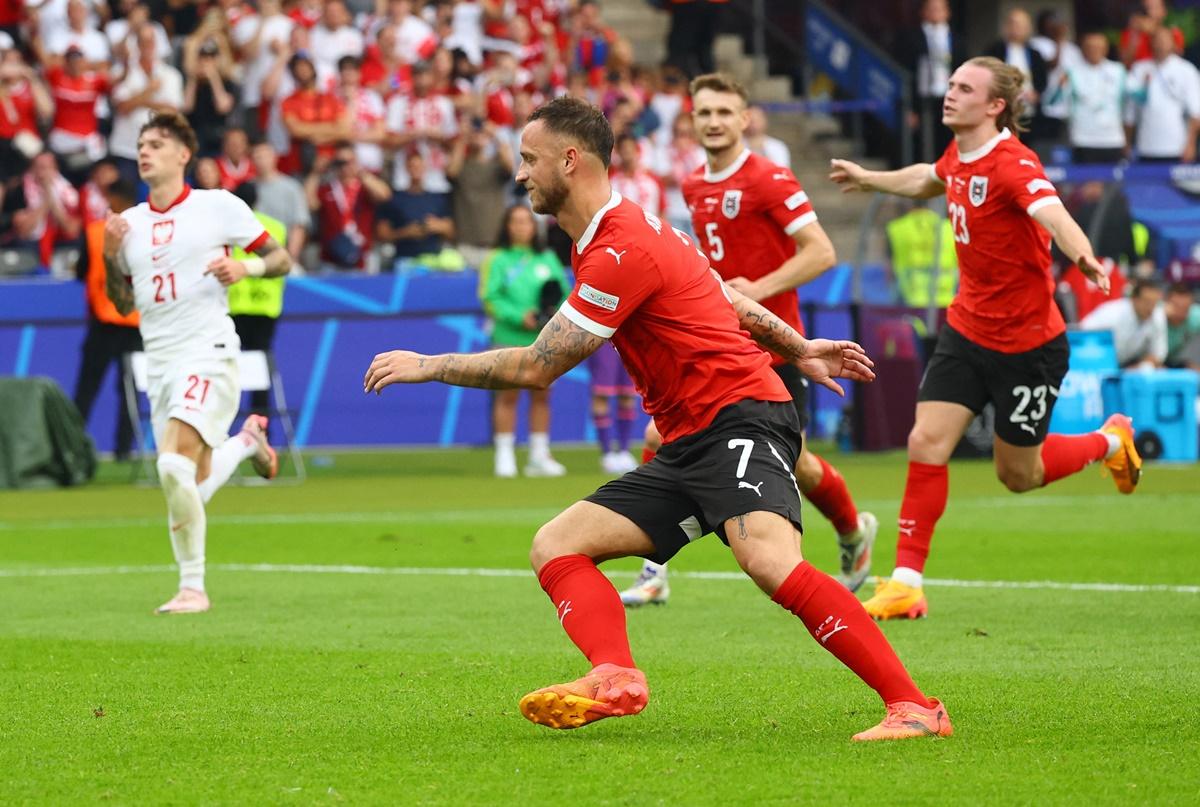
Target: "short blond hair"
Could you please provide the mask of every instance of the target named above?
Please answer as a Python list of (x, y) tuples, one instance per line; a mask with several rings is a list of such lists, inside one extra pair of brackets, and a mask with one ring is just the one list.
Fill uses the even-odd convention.
[(988, 89), (989, 99), (1000, 99), (1005, 101), (1005, 107), (995, 121), (999, 130), (1007, 128), (1016, 133), (1029, 130), (1022, 122), (1029, 114), (1022, 96), (1025, 81), (1025, 77), (1021, 70), (996, 58), (987, 56), (971, 58), (965, 64), (984, 68), (991, 72), (992, 78)]

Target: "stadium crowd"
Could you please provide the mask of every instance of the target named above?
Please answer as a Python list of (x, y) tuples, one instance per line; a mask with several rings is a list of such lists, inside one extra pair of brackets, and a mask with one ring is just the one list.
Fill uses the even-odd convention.
[(310, 270), (388, 271), (396, 260), (414, 259), (446, 269), (479, 264), (499, 238), (504, 210), (524, 193), (512, 180), (520, 128), (537, 104), (564, 93), (585, 97), (602, 107), (618, 134), (634, 144), (616, 155), (621, 189), (688, 230), (688, 214), (678, 190), (682, 178), (704, 161), (685, 110), (687, 76), (678, 68), (648, 69), (633, 64), (631, 46), (604, 23), (595, 0), (376, 0), (142, 1), (136, 0), (3, 0), (0, 8), (0, 248), (23, 257), (7, 271), (50, 266), (56, 248), (79, 245), (82, 231), (108, 208), (102, 190), (119, 176), (137, 184), (137, 130), (155, 111), (181, 110), (197, 131), (200, 147), (190, 181), (199, 188), (233, 188), (255, 181), (259, 209), (288, 225), (288, 250)]

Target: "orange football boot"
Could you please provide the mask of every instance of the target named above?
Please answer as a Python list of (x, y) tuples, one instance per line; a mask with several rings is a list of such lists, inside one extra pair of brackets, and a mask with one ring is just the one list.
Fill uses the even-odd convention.
[(928, 606), (922, 588), (911, 587), (892, 579), (888, 579), (878, 584), (873, 596), (862, 604), (870, 616), (876, 620), (899, 619), (915, 619), (927, 616)]
[(933, 699), (931, 705), (927, 706), (912, 702), (898, 702), (887, 705), (887, 712), (883, 721), (872, 728), (854, 735), (851, 739), (858, 741), (896, 740), (923, 737), (950, 737), (953, 733), (953, 728), (945, 708), (940, 701)]
[(1116, 452), (1104, 460), (1104, 465), (1112, 477), (1119, 491), (1123, 494), (1131, 494), (1136, 488), (1140, 479), (1142, 461), (1134, 442), (1134, 434), (1131, 419), (1125, 415), (1117, 413), (1107, 419), (1101, 429), (1102, 433), (1111, 434), (1117, 437), (1121, 444)]
[(583, 677), (573, 682), (553, 685), (527, 694), (520, 700), (521, 713), (532, 722), (557, 729), (576, 728), (607, 717), (634, 715), (643, 710), (647, 704), (649, 693), (645, 675), (638, 669), (607, 663), (597, 666)]

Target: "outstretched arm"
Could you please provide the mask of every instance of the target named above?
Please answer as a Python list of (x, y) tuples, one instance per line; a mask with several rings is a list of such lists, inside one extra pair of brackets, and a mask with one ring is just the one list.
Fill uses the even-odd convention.
[(873, 363), (859, 344), (846, 340), (806, 339), (781, 319), (762, 306), (737, 291), (726, 286), (726, 292), (739, 318), (739, 322), (760, 345), (788, 359), (803, 371), (808, 378), (842, 395), (845, 391), (832, 378), (843, 378), (870, 383), (874, 378)]
[(874, 171), (868, 170), (851, 161), (834, 159), (831, 163), (830, 180), (843, 186), (843, 192), (860, 191), (876, 191), (913, 198), (932, 198), (944, 193), (945, 185), (936, 178), (932, 165), (927, 163), (919, 163), (894, 171)]
[(1060, 204), (1047, 204), (1034, 212), (1033, 218), (1050, 233), (1060, 250), (1091, 280), (1106, 294), (1110, 292), (1110, 282), (1104, 267), (1094, 255), (1092, 245), (1082, 230), (1064, 206)]
[(457, 386), (493, 389), (519, 388), (546, 389), (555, 380), (599, 349), (605, 340), (583, 329), (569, 320), (561, 313), (557, 313), (545, 326), (534, 343), (527, 347), (502, 349), (472, 354), (444, 354), (429, 356), (401, 350), (378, 354), (374, 358), (364, 378), (364, 392), (380, 393), (384, 387), (397, 383), (420, 383), (435, 381)]

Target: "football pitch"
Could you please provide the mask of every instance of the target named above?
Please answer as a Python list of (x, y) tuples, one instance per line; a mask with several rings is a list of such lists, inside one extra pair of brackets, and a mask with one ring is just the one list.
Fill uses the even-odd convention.
[[(105, 465), (98, 483), (81, 490), (0, 493), (0, 803), (233, 804), (723, 804), (866, 803), (1082, 804), (1200, 802), (1200, 467), (1149, 466), (1137, 494), (1124, 498), (1094, 469), (1023, 497), (1005, 492), (986, 462), (952, 464), (951, 497), (927, 570), (930, 619), (886, 624), (884, 630), (924, 690), (945, 700), (957, 730), (952, 739), (859, 745), (848, 738), (883, 717), (878, 698), (808, 637), (801, 623), (758, 592), (712, 535), (685, 550), (673, 564), (672, 602), (628, 614), (634, 655), (651, 683), (651, 702), (642, 714), (560, 733), (524, 721), (516, 703), (530, 689), (577, 677), (587, 669), (527, 566), (528, 543), (537, 525), (602, 482), (594, 452), (558, 451), (572, 473), (563, 479), (494, 480), (489, 450), (323, 455), (306, 485), (225, 488), (209, 506), (208, 586), (214, 610), (202, 616), (155, 617), (150, 611), (175, 591), (161, 492), (127, 485), (124, 469)], [(874, 571), (890, 572), (905, 464), (902, 455), (830, 454), (859, 501), (881, 519)], [(826, 572), (836, 568), (832, 528), (806, 504), (806, 556)], [(632, 581), (636, 560), (606, 564), (619, 588)]]

